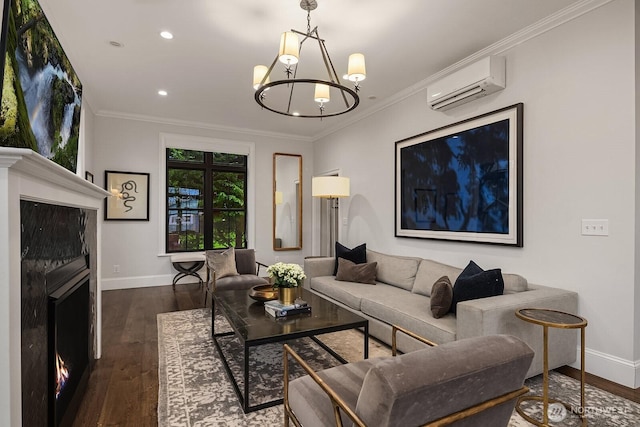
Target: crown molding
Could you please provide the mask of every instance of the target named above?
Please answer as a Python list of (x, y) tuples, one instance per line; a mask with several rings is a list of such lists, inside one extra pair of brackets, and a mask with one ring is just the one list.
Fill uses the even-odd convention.
[(543, 34), (594, 10), (614, 0), (581, 0), (491, 45), (408, 87), (374, 106), (362, 111), (352, 113), (338, 124), (311, 136), (305, 136), (283, 133), (262, 131), (245, 128), (240, 128), (208, 123), (118, 112), (106, 110), (101, 110), (95, 113), (96, 116), (138, 121), (209, 130), (249, 136), (273, 138), (295, 142), (314, 142), (350, 126), (425, 90), (429, 84), (480, 59), (489, 55), (499, 55), (527, 41)]
[(499, 55), (527, 41), (543, 34), (596, 9), (614, 0), (581, 0), (511, 35), (459, 61), (413, 85), (399, 92), (377, 105), (352, 115), (341, 123), (312, 136), (312, 141), (316, 141), (345, 128), (374, 114), (390, 107), (422, 91), (426, 90), (427, 86), (445, 76), (489, 55)]
[(308, 137), (297, 135), (282, 133), (262, 131), (245, 128), (240, 128), (201, 122), (167, 118), (136, 114), (132, 114), (107, 110), (100, 110), (95, 113), (96, 116), (144, 122), (183, 127), (203, 129), (234, 134), (239, 134), (258, 138), (263, 137), (284, 140), (288, 140), (294, 142), (313, 142), (312, 137)]

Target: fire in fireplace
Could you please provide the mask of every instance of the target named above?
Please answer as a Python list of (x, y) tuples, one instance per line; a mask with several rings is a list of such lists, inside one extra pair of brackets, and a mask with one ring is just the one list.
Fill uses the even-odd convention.
[(48, 401), (50, 426), (72, 425), (74, 418), (89, 378), (89, 322), (90, 308), (88, 256), (81, 256), (47, 274), (46, 280), (49, 299), (48, 344), (49, 384)]
[(56, 354), (55, 359), (55, 396), (57, 400), (62, 390), (65, 386), (67, 381), (69, 378), (69, 371), (66, 366), (59, 354)]

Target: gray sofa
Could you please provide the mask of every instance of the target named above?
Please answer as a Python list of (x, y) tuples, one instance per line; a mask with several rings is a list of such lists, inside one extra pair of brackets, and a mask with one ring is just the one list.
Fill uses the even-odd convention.
[[(357, 313), (368, 319), (370, 334), (387, 344), (391, 344), (391, 325), (398, 325), (439, 344), (450, 342), (465, 338), (497, 334), (514, 335), (526, 343), (534, 350), (535, 356), (526, 377), (538, 375), (543, 369), (543, 350), (542, 327), (524, 321), (515, 317), (515, 310), (522, 308), (547, 308), (577, 314), (578, 296), (575, 292), (527, 283), (527, 279), (515, 274), (504, 274), (504, 295), (459, 302), (456, 314), (450, 313), (438, 319), (433, 317), (430, 308), (430, 292), (435, 281), (446, 274), (453, 284), (463, 269), (426, 259), (389, 255), (367, 249), (367, 262), (376, 262), (376, 285), (339, 281), (334, 276), (335, 261), (333, 257), (313, 257), (305, 259), (305, 287), (340, 306)], [(549, 328), (549, 369), (569, 364), (576, 360), (577, 338), (576, 330)], [(409, 338), (399, 337), (398, 348), (404, 352), (416, 350), (422, 346)]]

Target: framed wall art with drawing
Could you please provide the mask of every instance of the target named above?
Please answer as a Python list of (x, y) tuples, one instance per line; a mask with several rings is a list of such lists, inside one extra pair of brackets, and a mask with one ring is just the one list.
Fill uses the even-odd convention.
[(113, 171), (105, 171), (105, 189), (112, 194), (105, 199), (105, 220), (134, 220), (149, 221), (149, 173), (144, 173)]
[(523, 201), (523, 152), (523, 103), (515, 105), (396, 142), (395, 159), (395, 236), (408, 237), (509, 245), (523, 247), (522, 217)]

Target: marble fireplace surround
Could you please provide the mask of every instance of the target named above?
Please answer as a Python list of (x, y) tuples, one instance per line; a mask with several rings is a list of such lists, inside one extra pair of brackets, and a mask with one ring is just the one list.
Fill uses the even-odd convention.
[(0, 383), (0, 426), (22, 426), (21, 347), (21, 238), (20, 201), (24, 200), (80, 208), (97, 212), (96, 233), (97, 239), (95, 275), (96, 279), (95, 318), (94, 357), (99, 359), (101, 352), (101, 330), (100, 235), (103, 201), (109, 193), (84, 179), (30, 150), (0, 147), (0, 371), (6, 373), (5, 380)]

